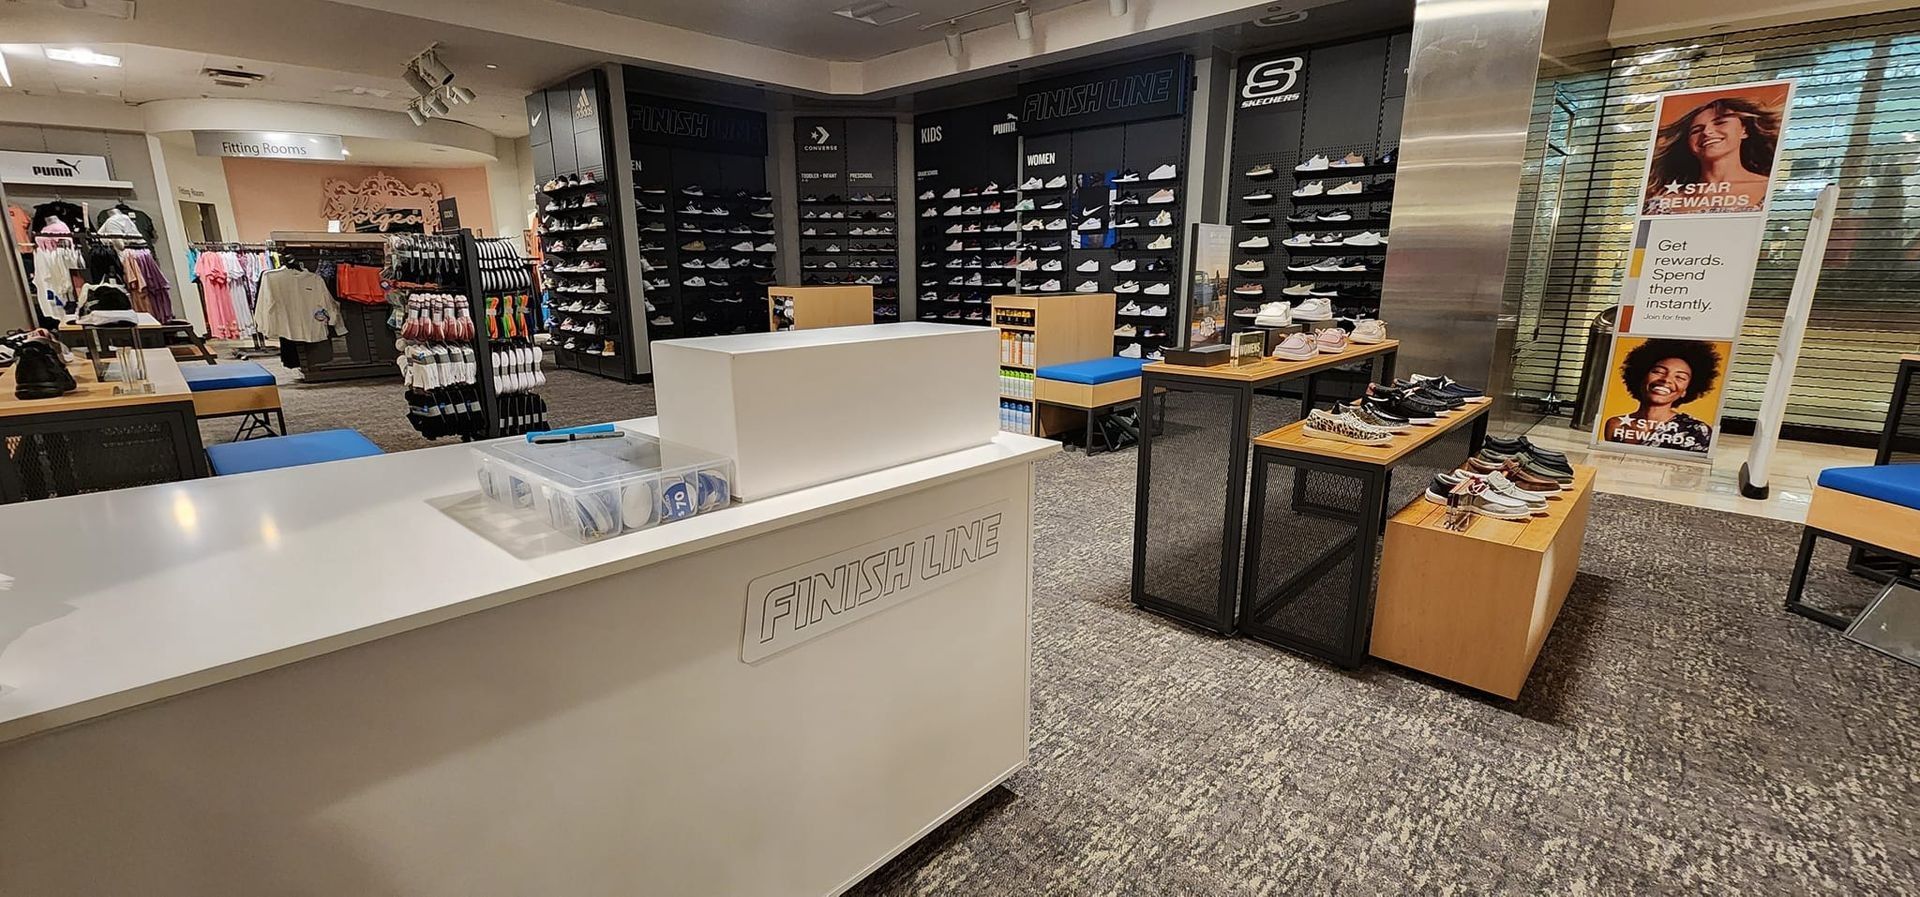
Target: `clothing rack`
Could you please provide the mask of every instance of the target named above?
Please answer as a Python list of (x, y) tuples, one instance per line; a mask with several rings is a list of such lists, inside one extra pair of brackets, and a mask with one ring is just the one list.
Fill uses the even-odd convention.
[[(346, 303), (341, 308), (342, 324), (347, 333), (326, 342), (295, 344), (298, 364), (307, 382), (398, 377), (396, 335), (388, 325), (388, 308)], [(328, 261), (386, 267), (388, 242), (384, 234), (308, 232), (273, 232), (266, 245), (283, 259), (310, 267)]]
[[(200, 252), (271, 252), (269, 244), (232, 241), (195, 241), (188, 244), (190, 249)], [(278, 344), (269, 345), (264, 336), (256, 331), (251, 337), (251, 345), (238, 347), (233, 350), (233, 357), (237, 360), (249, 360), (253, 358), (278, 356), (279, 351)], [(201, 297), (204, 317), (207, 300), (205, 291), (201, 288)], [(196, 277), (196, 286), (200, 286)]]

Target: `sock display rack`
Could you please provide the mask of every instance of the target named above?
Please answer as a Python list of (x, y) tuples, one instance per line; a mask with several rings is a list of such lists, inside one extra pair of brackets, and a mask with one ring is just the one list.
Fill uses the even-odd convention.
[(1026, 138), (1023, 144), (1024, 166), (1017, 201), (1022, 249), (1016, 262), (1021, 293), (1113, 293), (1118, 301), (1112, 333), (1114, 355), (1157, 360), (1177, 338), (1185, 215), (1185, 183), (1179, 160), (1184, 157), (1185, 119), (1175, 118)]
[(1339, 320), (1350, 327), (1354, 320), (1377, 316), (1390, 216), (1397, 151), (1371, 155), (1376, 146), (1331, 147), (1312, 150), (1304, 160), (1291, 153), (1247, 160), (1251, 164), (1235, 174), (1231, 212), (1236, 228), (1235, 262), (1231, 279), (1233, 330), (1254, 325), (1262, 303), (1289, 302), (1291, 323), (1308, 325)]
[(691, 182), (696, 165), (672, 165), (665, 172), (655, 165), (636, 173), (635, 200), (648, 331), (652, 340), (765, 331), (765, 288), (773, 283), (777, 245), (771, 194), (758, 184), (747, 186)]
[(1020, 254), (1028, 245), (1020, 229), (1017, 192), (997, 181), (968, 184), (928, 184), (917, 197), (920, 271), (919, 276), (918, 315), (921, 320), (988, 325), (991, 296), (1016, 290), (1021, 282)]
[(899, 320), (898, 215), (894, 195), (883, 190), (848, 194), (806, 195), (799, 200), (801, 285), (816, 286), (860, 285), (871, 286), (874, 292), (874, 319), (877, 324)]
[(623, 378), (634, 347), (618, 253), (617, 210), (610, 205), (605, 184), (596, 173), (559, 174), (542, 184), (540, 240), (543, 260), (540, 272), (546, 303), (545, 317), (560, 367)]
[(390, 266), (392, 288), (403, 294), (399, 360), (410, 424), (428, 440), (454, 436), (464, 441), (518, 434), (546, 427), (546, 406), (534, 389), (545, 382), (540, 367), (542, 352), (532, 340), (535, 314), (529, 262), (511, 239), (476, 240), (469, 231), (446, 235), (412, 235), (392, 238)]

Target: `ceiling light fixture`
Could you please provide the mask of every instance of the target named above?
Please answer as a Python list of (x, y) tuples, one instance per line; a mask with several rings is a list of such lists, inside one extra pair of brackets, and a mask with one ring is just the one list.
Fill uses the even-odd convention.
[(45, 56), (50, 59), (82, 65), (116, 67), (121, 67), (121, 57), (97, 53), (85, 48), (59, 48), (49, 47), (44, 49)]
[(1129, 7), (1128, 0), (1109, 0), (1110, 15), (1114, 17), (1119, 17), (1127, 14)]
[(418, 106), (417, 100), (408, 104), (405, 111), (408, 116), (414, 125), (418, 126), (422, 126), (427, 122), (428, 118)]
[(10, 73), (5, 58), (4, 52), (0, 52), (0, 85), (10, 88), (13, 84)]
[(496, 64), (490, 63), (486, 63), (485, 68), (492, 70), (496, 70), (500, 67)]
[(1014, 11), (1014, 21), (1016, 34), (1020, 41), (1031, 41), (1034, 35), (1033, 16), (1031, 9), (1027, 4), (1023, 3)]
[(459, 104), (469, 104), (475, 101), (476, 96), (473, 91), (463, 86), (453, 85), (446, 88), (447, 99)]
[(947, 52), (950, 57), (957, 58), (961, 56), (963, 49), (962, 37), (956, 22), (950, 22), (944, 37)]

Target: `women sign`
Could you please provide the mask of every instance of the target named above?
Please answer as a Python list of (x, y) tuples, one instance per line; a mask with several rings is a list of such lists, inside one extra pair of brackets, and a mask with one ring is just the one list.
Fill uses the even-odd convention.
[(1719, 417), (1723, 379), (1731, 360), (1748, 302), (1793, 83), (1788, 80), (1662, 94), (1657, 103), (1629, 266), (1623, 286), (1608, 383), (1594, 439), (1599, 443), (1699, 456), (1711, 450)]

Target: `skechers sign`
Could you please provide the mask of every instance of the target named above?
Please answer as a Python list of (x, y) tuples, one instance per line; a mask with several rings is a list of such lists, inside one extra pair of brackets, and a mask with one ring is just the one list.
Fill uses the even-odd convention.
[(753, 579), (749, 585), (742, 646), (742, 661), (753, 663), (929, 593), (1000, 563), (1002, 523), (1006, 502), (999, 502)]
[(1190, 86), (1190, 59), (1182, 53), (1023, 86), (1019, 131), (1028, 136), (1183, 115)]
[(1305, 57), (1291, 56), (1250, 64), (1241, 91), (1241, 109), (1299, 101), (1304, 93), (1299, 88), (1300, 76), (1305, 66)]

